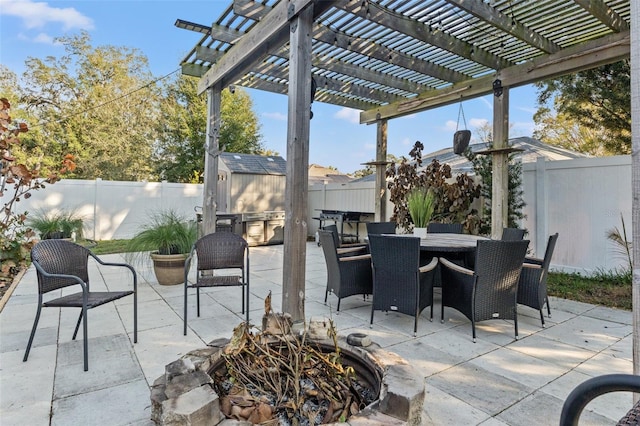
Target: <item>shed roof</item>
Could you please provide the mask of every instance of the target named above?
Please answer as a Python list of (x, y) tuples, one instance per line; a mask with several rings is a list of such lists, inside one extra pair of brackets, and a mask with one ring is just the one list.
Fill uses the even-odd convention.
[(363, 110), (360, 118), (362, 123), (405, 115), (491, 93), (495, 79), (500, 79), (503, 86), (512, 87), (628, 58), (630, 49), (630, 0), (288, 0), (234, 0), (212, 25), (177, 20), (176, 26), (204, 34), (182, 62), (182, 73), (203, 77), (198, 85), (201, 92), (217, 83), (224, 87), (233, 84), (279, 93), (287, 94), (289, 57), (289, 16), (313, 3), (314, 15), (312, 50), (312, 75), (318, 87), (314, 100)]
[(286, 161), (281, 156), (265, 156), (248, 154), (234, 153), (227, 153), (225, 152), (220, 154), (220, 158), (224, 163), (231, 173), (248, 174), (275, 175), (286, 175)]

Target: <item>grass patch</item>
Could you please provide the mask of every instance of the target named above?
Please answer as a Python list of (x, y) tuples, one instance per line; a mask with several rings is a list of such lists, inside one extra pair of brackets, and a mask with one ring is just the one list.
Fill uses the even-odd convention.
[(604, 272), (601, 271), (588, 278), (577, 273), (572, 274), (553, 272), (549, 274), (548, 281), (548, 294), (554, 296), (581, 302), (628, 310), (632, 310), (632, 297), (631, 274), (627, 272), (620, 272), (616, 271)]
[(128, 251), (126, 247), (129, 240), (123, 239), (119, 240), (113, 240), (93, 241), (86, 245), (94, 254), (99, 255), (118, 253), (124, 253)]

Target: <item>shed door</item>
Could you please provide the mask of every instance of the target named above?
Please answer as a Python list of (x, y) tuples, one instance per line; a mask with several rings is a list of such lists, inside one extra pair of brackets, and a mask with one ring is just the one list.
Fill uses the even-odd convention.
[(228, 182), (229, 182), (227, 178), (228, 176), (226, 171), (220, 171), (218, 175), (217, 190), (217, 198), (216, 202), (217, 206), (217, 211), (222, 212), (228, 212)]

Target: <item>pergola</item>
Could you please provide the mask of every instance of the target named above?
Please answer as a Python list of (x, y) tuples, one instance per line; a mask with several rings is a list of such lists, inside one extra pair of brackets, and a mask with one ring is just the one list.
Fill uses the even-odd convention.
[[(638, 68), (638, 54), (640, 43), (638, 29), (631, 29), (631, 23), (638, 19), (640, 4), (628, 0), (340, 0), (235, 0), (211, 26), (177, 20), (175, 26), (202, 33), (202, 37), (182, 62), (182, 73), (199, 77), (199, 93), (207, 92), (209, 109), (205, 163), (204, 228), (214, 230), (221, 89), (235, 85), (288, 95), (287, 172), (283, 291), (282, 308), (297, 320), (304, 320), (304, 293), (307, 226), (307, 200), (310, 106), (314, 100), (361, 110), (360, 123), (377, 125), (376, 176), (376, 219), (386, 219), (384, 181), (388, 120), (491, 93), (494, 100), (493, 129), (493, 156), (492, 235), (497, 236), (506, 222), (507, 207), (508, 131), (509, 89), (544, 79), (571, 73), (628, 58), (632, 51), (633, 155), (633, 238), (640, 242), (640, 166), (637, 153), (640, 146)], [(634, 363), (637, 372), (640, 364), (639, 311), (635, 302), (640, 300), (640, 266), (634, 272)], [(635, 265), (640, 265), (640, 249), (636, 243), (634, 250)]]

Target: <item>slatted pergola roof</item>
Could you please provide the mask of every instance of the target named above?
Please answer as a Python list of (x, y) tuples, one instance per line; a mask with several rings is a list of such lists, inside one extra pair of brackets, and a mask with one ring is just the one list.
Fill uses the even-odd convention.
[[(344, 0), (340, 1), (315, 1), (312, 49), (312, 75), (317, 88), (314, 100), (362, 110), (361, 123), (371, 123), (381, 119), (392, 118), (490, 93), (497, 78), (504, 87), (512, 87), (628, 58), (630, 46), (630, 0)], [(202, 77), (200, 92), (214, 81), (225, 87), (232, 84), (286, 95), (289, 75), (288, 27), (269, 32), (257, 26), (271, 11), (277, 26), (276, 15), (295, 11), (297, 1), (275, 0), (234, 0), (212, 25), (177, 20), (176, 26), (204, 34), (200, 40), (182, 61), (183, 74)], [(239, 63), (212, 79), (212, 65), (225, 60), (232, 62), (233, 56), (254, 47), (249, 60)], [(249, 43), (244, 36), (253, 30), (261, 38)], [(257, 47), (255, 41), (269, 41)], [(242, 46), (234, 51), (236, 43)]]

